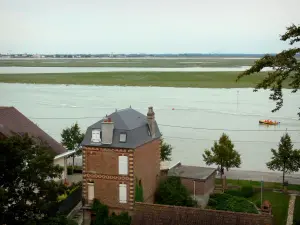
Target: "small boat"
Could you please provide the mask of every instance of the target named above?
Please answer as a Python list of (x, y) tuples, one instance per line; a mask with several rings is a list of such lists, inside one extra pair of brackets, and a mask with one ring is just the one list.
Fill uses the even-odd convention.
[(259, 124), (270, 125), (276, 125), (280, 124), (280, 122), (269, 120), (259, 120)]

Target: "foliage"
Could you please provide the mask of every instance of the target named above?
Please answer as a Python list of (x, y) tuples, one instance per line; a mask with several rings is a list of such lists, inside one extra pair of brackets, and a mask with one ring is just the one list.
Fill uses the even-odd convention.
[(188, 190), (183, 186), (179, 177), (168, 177), (164, 180), (161, 181), (156, 191), (155, 198), (155, 202), (158, 204), (172, 205), (181, 206), (193, 207), (197, 205), (197, 203), (192, 199)]
[(242, 190), (226, 190), (225, 193), (234, 196), (248, 198), (252, 197), (254, 194), (254, 190), (252, 186), (244, 186), (240, 189)]
[(135, 202), (142, 202), (144, 201), (143, 192), (143, 187), (141, 183), (139, 183), (138, 179), (136, 179), (135, 188)]
[(78, 223), (73, 220), (67, 218), (66, 216), (62, 215), (58, 215), (57, 217), (53, 217), (47, 218), (41, 221), (37, 224), (29, 224), (32, 225), (78, 225), (76, 224)]
[(26, 134), (21, 136), (17, 135), (0, 141), (0, 224), (35, 224), (35, 223), (39, 224), (40, 220), (46, 218), (50, 208), (56, 204), (58, 195), (62, 193), (64, 189), (63, 184), (56, 182), (52, 179), (60, 177), (63, 169), (59, 166), (53, 164), (54, 155), (52, 150), (44, 143), (35, 138), (34, 140)]
[(67, 171), (68, 175), (72, 175), (74, 173), (82, 173), (82, 166), (74, 165), (74, 170), (72, 166), (68, 166), (67, 169)]
[(296, 196), (294, 211), (294, 225), (300, 225), (300, 196)]
[[(274, 101), (276, 101), (276, 107), (271, 111), (273, 112), (278, 111), (283, 105), (283, 98), (282, 87), (285, 82), (287, 82), (289, 87), (293, 88), (292, 93), (294, 93), (298, 91), (300, 87), (300, 63), (296, 57), (300, 52), (300, 47), (295, 47), (283, 51), (273, 56), (268, 54), (256, 61), (254, 65), (249, 69), (245, 71), (238, 76), (237, 81), (243, 77), (260, 72), (263, 68), (268, 67), (272, 67), (274, 70), (268, 73), (268, 76), (264, 78), (261, 82), (257, 84), (254, 90), (255, 92), (259, 89), (266, 89), (270, 88), (272, 92), (269, 98)], [(296, 43), (300, 41), (300, 26), (293, 25), (289, 26), (285, 34), (281, 36), (281, 41), (289, 41), (291, 46)], [(300, 113), (298, 113), (298, 114), (300, 118)]]
[(161, 152), (160, 151), (161, 155), (161, 157), (160, 155), (162, 161), (171, 161), (171, 157), (173, 148), (170, 144), (166, 143), (162, 137), (161, 142), (161, 148), (160, 146)]
[(108, 207), (100, 202), (99, 200), (95, 199), (94, 200), (92, 206), (92, 210), (96, 215), (96, 216), (95, 220), (90, 224), (95, 225), (130, 225), (131, 223), (131, 218), (128, 214), (127, 212), (123, 212), (118, 215), (117, 215), (113, 213), (110, 217)]
[(267, 167), (271, 170), (273, 170), (282, 171), (283, 175), (283, 184), (285, 180), (285, 174), (288, 174), (292, 172), (296, 172), (299, 171), (300, 161), (300, 150), (293, 150), (293, 145), (290, 137), (287, 132), (286, 134), (285, 134), (281, 137), (278, 149), (279, 150), (271, 149), (271, 151), (273, 155), (270, 162), (266, 163)]
[(62, 144), (69, 150), (76, 150), (77, 155), (81, 155), (81, 151), (79, 149), (80, 145), (84, 138), (84, 133), (81, 133), (80, 128), (77, 122), (74, 124), (69, 128), (67, 128), (63, 129), (62, 134), (61, 132)]
[(58, 202), (60, 202), (64, 200), (71, 194), (79, 188), (81, 187), (81, 182), (77, 182), (79, 183), (72, 184), (71, 186), (67, 187), (64, 193), (63, 194), (58, 196), (58, 199), (57, 197)]
[(223, 210), (227, 211), (240, 212), (253, 213), (258, 214), (258, 212), (256, 208), (251, 202), (244, 198), (230, 195), (228, 194), (215, 194), (210, 196), (211, 199), (208, 204), (214, 204), (209, 206), (213, 207), (217, 210)]
[(229, 138), (224, 132), (217, 143), (215, 140), (214, 145), (210, 151), (209, 150), (205, 150), (203, 155), (203, 159), (206, 164), (208, 165), (215, 164), (221, 167), (221, 171), (225, 167), (228, 172), (229, 168), (231, 168), (235, 167), (239, 168), (241, 164), (241, 160), (240, 155), (235, 149), (234, 151), (234, 145)]

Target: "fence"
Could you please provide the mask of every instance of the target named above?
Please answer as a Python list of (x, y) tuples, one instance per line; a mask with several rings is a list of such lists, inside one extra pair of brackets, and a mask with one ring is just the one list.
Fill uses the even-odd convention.
[(65, 199), (63, 201), (56, 203), (58, 204), (54, 206), (50, 212), (49, 212), (51, 216), (56, 216), (54, 215), (61, 214), (68, 215), (71, 211), (82, 199), (82, 187), (80, 186), (74, 191)]

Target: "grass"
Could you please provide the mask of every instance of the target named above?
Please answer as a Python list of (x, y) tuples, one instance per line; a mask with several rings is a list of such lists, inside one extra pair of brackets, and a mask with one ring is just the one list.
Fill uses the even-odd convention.
[(166, 67), (174, 68), (185, 67), (232, 67), (249, 66), (253, 65), (255, 59), (248, 59), (212, 58), (203, 58), (200, 57), (196, 58), (186, 58), (182, 59), (178, 58), (170, 59), (135, 59), (131, 58), (117, 59), (58, 59), (60, 58), (54, 59), (4, 59), (0, 60), (0, 66), (12, 66), (35, 67)]
[[(289, 200), (290, 196), (286, 194), (273, 192), (265, 191), (267, 192), (263, 192), (263, 201), (266, 200), (270, 201), (272, 208), (272, 213), (274, 217), (274, 219), (275, 225), (285, 225), (286, 223), (288, 212)], [(248, 199), (254, 202), (260, 200), (261, 196), (260, 191), (250, 198)]]
[[(260, 181), (244, 180), (239, 180), (227, 179), (227, 184), (241, 186), (250, 186), (258, 188), (260, 188), (261, 184)], [(264, 182), (264, 188), (277, 189), (282, 189), (282, 185), (281, 183), (273, 182)], [(291, 190), (300, 191), (300, 185), (293, 184), (289, 184), (287, 188), (289, 190)], [(220, 179), (216, 179), (216, 184), (221, 184), (221, 180)]]
[(58, 73), (50, 74), (0, 74), (0, 82), (7, 83), (24, 83), (47, 84), (65, 84), (98, 85), (105, 85), (110, 86), (114, 85), (125, 86), (149, 86), (172, 87), (187, 87), (210, 88), (242, 88), (253, 87), (266, 76), (267, 73), (261, 73), (246, 77), (245, 77), (238, 82), (235, 82), (239, 72), (102, 72), (98, 73), (66, 73), (56, 74)]
[(295, 206), (294, 211), (294, 220), (299, 221), (300, 223), (300, 196), (296, 196)]

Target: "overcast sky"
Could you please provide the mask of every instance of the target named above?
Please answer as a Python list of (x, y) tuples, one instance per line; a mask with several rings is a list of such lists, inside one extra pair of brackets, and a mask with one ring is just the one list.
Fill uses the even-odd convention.
[(300, 0), (152, 0), (0, 0), (0, 53), (26, 53), (121, 53), (176, 53), (189, 52), (212, 53), (264, 53), (277, 52), (288, 46), (279, 40), (279, 34), (285, 33), (285, 28), (293, 23), (300, 24)]

